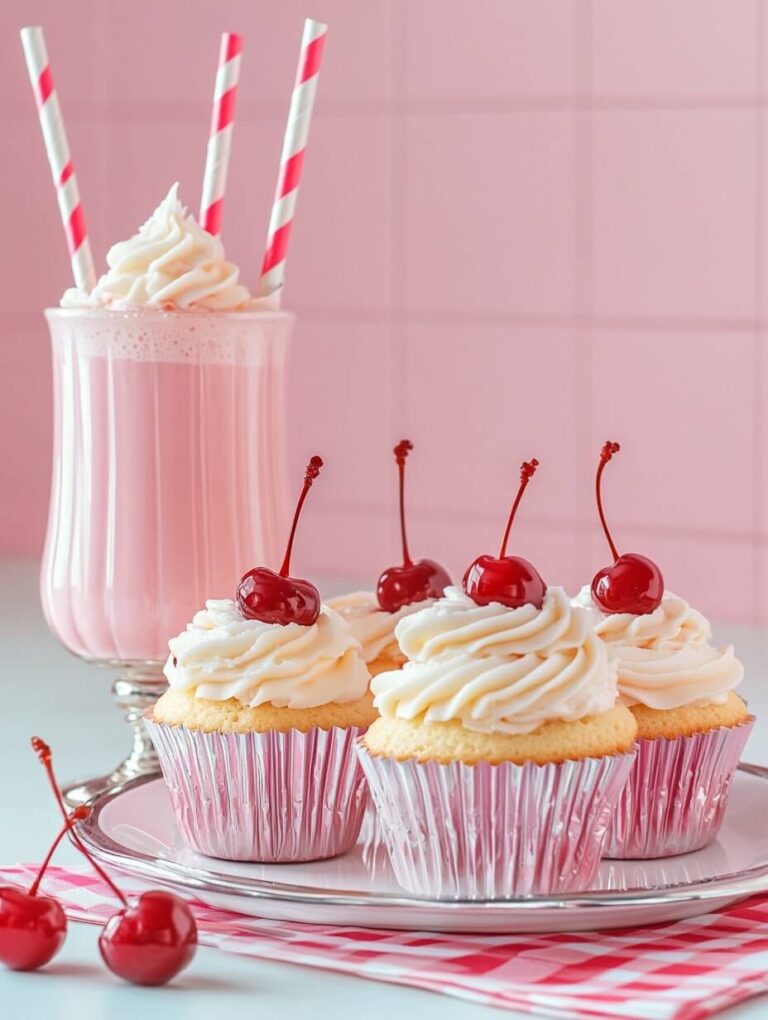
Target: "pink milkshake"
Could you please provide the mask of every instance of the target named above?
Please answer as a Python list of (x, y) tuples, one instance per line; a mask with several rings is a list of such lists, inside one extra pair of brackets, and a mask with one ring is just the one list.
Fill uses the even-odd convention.
[[(53, 474), (49, 522), (41, 576), (42, 603), (49, 626), (69, 650), (84, 658), (125, 667), (114, 689), (133, 722), (164, 687), (162, 668), (169, 638), (180, 631), (206, 597), (231, 597), (243, 572), (254, 563), (276, 564), (284, 539), (284, 369), (293, 316), (270, 307), (269, 299), (255, 300), (238, 280), (238, 269), (226, 260), (220, 240), (204, 231), (179, 203), (175, 187), (135, 237), (114, 246), (107, 257), (109, 268), (90, 293), (68, 290), (60, 308), (46, 312), (51, 334), (55, 394)], [(126, 777), (147, 769), (151, 752), (144, 733), (137, 731), (135, 754), (123, 768)]]
[(281, 313), (185, 313), (142, 310), (49, 311), (52, 338), (56, 421), (52, 495), (42, 575), (42, 601), (49, 625), (68, 649), (85, 658), (112, 661), (164, 661), (169, 637), (178, 632), (206, 597), (230, 597), (243, 571), (253, 563), (276, 563), (284, 537), (285, 517), (278, 519), (283, 483), (278, 439), (282, 429), (282, 371), (292, 317)]

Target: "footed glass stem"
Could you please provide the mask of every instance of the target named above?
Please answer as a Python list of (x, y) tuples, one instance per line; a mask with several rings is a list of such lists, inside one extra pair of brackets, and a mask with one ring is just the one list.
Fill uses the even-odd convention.
[(159, 774), (160, 769), (157, 756), (143, 721), (144, 712), (155, 703), (167, 688), (167, 682), (162, 672), (162, 664), (128, 665), (113, 684), (112, 691), (117, 706), (123, 710), (133, 733), (133, 747), (128, 757), (115, 768), (111, 773), (68, 785), (61, 791), (68, 805), (75, 806), (86, 803), (99, 795), (115, 791), (138, 777)]

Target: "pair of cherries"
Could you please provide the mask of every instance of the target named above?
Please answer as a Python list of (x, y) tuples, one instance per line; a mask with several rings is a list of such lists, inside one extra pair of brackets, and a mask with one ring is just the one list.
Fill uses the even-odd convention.
[[(601, 483), (605, 466), (620, 449), (619, 443), (608, 441), (602, 447), (596, 478), (596, 498), (599, 516), (614, 562), (599, 571), (592, 580), (591, 591), (594, 602), (607, 614), (626, 613), (641, 615), (651, 613), (660, 605), (664, 591), (664, 581), (659, 567), (647, 557), (634, 553), (619, 554), (607, 526), (602, 503)], [(479, 605), (498, 602), (510, 608), (519, 608), (527, 603), (541, 609), (547, 588), (537, 569), (525, 558), (506, 555), (509, 534), (522, 496), (538, 466), (538, 461), (534, 459), (521, 465), (520, 486), (509, 516), (498, 557), (483, 555), (470, 565), (463, 579), (464, 591)]]
[[(277, 573), (265, 567), (255, 567), (242, 577), (237, 590), (237, 601), (244, 618), (285, 625), (292, 623), (308, 626), (318, 620), (321, 604), (321, 597), (316, 587), (309, 581), (290, 576), (290, 562), (298, 520), (309, 490), (323, 465), (320, 456), (313, 456), (307, 466), (303, 485), (295, 511), (282, 566)], [(408, 604), (442, 596), (445, 587), (451, 583), (450, 575), (438, 564), (428, 558), (414, 562), (410, 556), (406, 533), (404, 503), (404, 472), (406, 459), (413, 446), (409, 440), (403, 440), (393, 449), (399, 472), (399, 500), (403, 564), (386, 569), (379, 578), (377, 592), (379, 604), (385, 611), (394, 612)]]
[[(253, 568), (242, 577), (237, 592), (237, 600), (244, 617), (268, 623), (311, 625), (318, 619), (321, 605), (320, 593), (311, 582), (290, 576), (290, 561), (297, 525), (305, 499), (323, 464), (321, 457), (313, 456), (309, 462), (294, 516), (283, 563), (278, 573), (264, 567)], [(658, 566), (645, 556), (633, 553), (619, 555), (608, 528), (602, 504), (601, 483), (605, 466), (620, 449), (619, 444), (608, 441), (602, 447), (596, 478), (596, 498), (599, 516), (614, 562), (595, 574), (591, 588), (594, 601), (606, 613), (649, 614), (660, 605), (664, 591), (663, 577)], [(547, 588), (538, 570), (524, 557), (506, 555), (512, 525), (525, 490), (539, 465), (535, 458), (521, 465), (520, 485), (509, 515), (498, 556), (481, 555), (468, 567), (463, 579), (464, 592), (479, 606), (497, 602), (509, 608), (519, 608), (527, 603), (541, 609)], [(432, 559), (411, 560), (407, 539), (404, 503), (405, 462), (414, 445), (405, 438), (394, 447), (399, 476), (399, 509), (403, 563), (387, 569), (380, 575), (377, 586), (378, 603), (384, 611), (393, 613), (407, 605), (442, 596), (451, 579), (447, 571)]]
[(65, 821), (28, 891), (9, 885), (0, 886), (0, 961), (12, 970), (23, 971), (35, 970), (50, 962), (63, 946), (67, 932), (67, 918), (61, 905), (55, 898), (39, 894), (40, 884), (56, 849), (66, 834), (70, 833), (75, 845), (124, 906), (104, 926), (99, 938), (99, 949), (106, 965), (113, 973), (135, 984), (153, 986), (165, 984), (189, 964), (197, 948), (197, 930), (194, 916), (185, 901), (168, 891), (152, 890), (142, 893), (132, 905), (85, 848), (74, 829), (75, 823), (87, 817), (90, 809), (82, 805), (68, 815), (54, 774), (50, 748), (39, 738), (33, 738), (32, 745), (45, 769)]

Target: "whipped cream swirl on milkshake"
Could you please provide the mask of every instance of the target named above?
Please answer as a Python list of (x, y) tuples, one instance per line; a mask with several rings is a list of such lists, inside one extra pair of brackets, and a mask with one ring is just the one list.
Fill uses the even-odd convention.
[(174, 184), (161, 204), (132, 238), (114, 245), (107, 254), (108, 270), (99, 280), (90, 295), (75, 288), (66, 291), (61, 302), (63, 308), (97, 309), (102, 308), (129, 309), (138, 307), (182, 311), (234, 311), (268, 309), (275, 307), (272, 299), (253, 299), (248, 288), (239, 282), (239, 269), (226, 259), (221, 240), (205, 231), (181, 203), (178, 196), (178, 184)]
[(541, 609), (529, 604), (513, 610), (496, 602), (480, 607), (457, 586), (446, 587), (444, 597), (421, 611), (400, 620), (395, 631), (400, 647), (409, 660), (401, 670), (379, 673), (370, 684), (381, 716), (437, 722), (460, 721), (465, 729), (490, 733), (518, 734), (532, 732), (548, 721), (572, 721), (611, 710), (617, 698), (615, 668), (610, 665), (604, 644), (595, 634), (587, 610), (572, 606), (562, 588), (549, 587)]

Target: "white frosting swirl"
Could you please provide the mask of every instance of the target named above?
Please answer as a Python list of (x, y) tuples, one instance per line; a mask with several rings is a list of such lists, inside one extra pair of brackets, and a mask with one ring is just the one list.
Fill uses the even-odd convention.
[(363, 657), (366, 663), (370, 663), (381, 658), (385, 659), (402, 660), (403, 656), (395, 635), (395, 627), (401, 619), (423, 609), (434, 600), (428, 600), (407, 605), (392, 613), (382, 610), (374, 593), (370, 592), (358, 591), (328, 599), (327, 605), (346, 618), (352, 632), (361, 645)]
[(529, 605), (511, 610), (497, 603), (479, 607), (457, 587), (449, 587), (433, 605), (399, 621), (395, 635), (409, 660), (401, 670), (381, 673), (371, 681), (376, 706), (383, 716), (411, 719), (422, 716), (426, 722), (459, 721), (468, 730), (514, 734), (531, 732), (550, 720), (572, 721), (609, 710), (616, 703), (615, 669), (609, 665), (605, 647), (595, 634), (587, 611), (572, 607), (563, 589), (549, 587), (541, 610)]
[(60, 303), (66, 308), (118, 308), (145, 307), (178, 310), (229, 311), (254, 309), (262, 306), (253, 300), (247, 288), (238, 282), (239, 268), (226, 260), (221, 240), (203, 229), (181, 204), (178, 197), (178, 184), (174, 184), (161, 204), (133, 238), (114, 245), (107, 254), (108, 272), (102, 276), (90, 295), (76, 289), (66, 291)]
[(339, 614), (323, 606), (316, 622), (310, 626), (270, 624), (245, 618), (233, 600), (209, 600), (183, 632), (169, 641), (170, 656), (163, 670), (172, 688), (194, 689), (196, 697), (218, 700), (235, 698), (248, 707), (268, 704), (295, 709), (309, 708), (333, 702), (350, 702), (362, 697), (368, 689), (369, 675), (360, 653), (360, 646)]
[(621, 700), (627, 704), (642, 704), (650, 708), (667, 710), (693, 704), (724, 703), (728, 694), (743, 680), (743, 666), (735, 656), (732, 645), (719, 648), (712, 644), (711, 626), (705, 617), (676, 595), (666, 592), (659, 607), (649, 614), (637, 615), (625, 613), (604, 615), (593, 602), (589, 585), (585, 586), (573, 602), (591, 610), (596, 631), (608, 647), (609, 657), (616, 663)]

